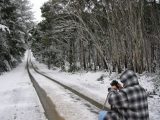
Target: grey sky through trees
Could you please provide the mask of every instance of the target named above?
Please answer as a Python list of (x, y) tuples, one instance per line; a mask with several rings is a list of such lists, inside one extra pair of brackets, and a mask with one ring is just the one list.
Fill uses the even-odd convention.
[(29, 0), (33, 6), (32, 11), (33, 9), (34, 15), (34, 17), (37, 22), (41, 21), (42, 20), (40, 7), (44, 4), (43, 3), (47, 2), (49, 0)]

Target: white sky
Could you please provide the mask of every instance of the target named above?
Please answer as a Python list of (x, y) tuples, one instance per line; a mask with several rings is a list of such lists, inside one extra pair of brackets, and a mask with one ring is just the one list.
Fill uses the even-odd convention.
[(33, 7), (34, 17), (37, 22), (40, 22), (42, 20), (40, 7), (44, 4), (42, 3), (49, 1), (47, 0), (29, 0), (32, 5), (33, 3)]

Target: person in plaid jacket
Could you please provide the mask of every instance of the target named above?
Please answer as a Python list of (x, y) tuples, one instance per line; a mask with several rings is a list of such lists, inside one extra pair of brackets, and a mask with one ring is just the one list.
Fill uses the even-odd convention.
[(110, 91), (108, 95), (108, 102), (112, 107), (113, 109), (107, 113), (107, 120), (149, 120), (148, 103), (147, 98), (147, 94), (144, 88), (139, 85), (138, 79), (136, 75), (133, 71), (129, 70), (127, 70), (121, 75), (120, 79), (123, 84), (123, 88), (122, 88), (118, 90), (116, 86), (112, 86)]

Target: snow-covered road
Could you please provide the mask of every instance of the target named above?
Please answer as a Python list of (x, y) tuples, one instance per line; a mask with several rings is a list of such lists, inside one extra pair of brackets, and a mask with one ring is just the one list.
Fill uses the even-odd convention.
[[(46, 65), (38, 63), (33, 57), (32, 60), (32, 61), (34, 65), (35, 66), (44, 74), (66, 85), (71, 87), (76, 90), (97, 101), (100, 103), (104, 103), (107, 92), (108, 94), (107, 88), (111, 86), (110, 85), (111, 80), (116, 79), (118, 75), (114, 73), (113, 73), (110, 77), (108, 73), (104, 72), (92, 72), (84, 73), (86, 72), (78, 73), (73, 73), (75, 74), (70, 73), (62, 72), (58, 69), (52, 70), (48, 70)], [(148, 99), (149, 104), (150, 120), (159, 120), (160, 116), (160, 105), (157, 103), (160, 103), (160, 96), (155, 94), (156, 95), (151, 95)], [(151, 92), (155, 90), (153, 79), (155, 79), (155, 76), (148, 76), (145, 74), (139, 76), (139, 81), (142, 86), (149, 92)], [(103, 76), (105, 77), (101, 80), (103, 81), (98, 81), (98, 80), (101, 76)], [(92, 119), (88, 118), (90, 120), (94, 120)]]
[[(22, 63), (16, 68), (10, 72), (3, 74), (0, 78), (0, 116), (0, 120), (46, 120), (42, 106), (35, 90), (29, 78), (26, 68), (27, 53)], [(30, 69), (31, 73), (40, 86), (40, 87), (44, 89), (46, 93), (48, 98), (54, 103), (56, 111), (66, 120), (97, 120), (97, 116), (99, 111), (99, 109), (89, 103), (81, 98), (48, 79), (37, 73), (31, 68)], [(117, 75), (115, 73), (110, 76), (105, 72), (92, 72), (84, 73), (86, 72), (72, 74), (59, 71), (58, 69), (54, 70), (48, 70), (46, 66), (37, 62), (33, 57), (32, 59), (33, 64), (41, 71), (52, 78), (64, 84), (73, 88), (95, 100), (101, 103), (105, 102), (105, 98), (107, 93), (107, 89), (110, 85), (111, 80), (116, 79)], [(157, 95), (152, 95), (149, 99), (150, 120), (159, 120), (160, 116), (160, 105), (158, 104), (160, 101), (160, 97)], [(140, 76), (140, 81), (141, 85), (149, 91), (154, 91), (153, 77), (144, 75)], [(105, 76), (102, 80), (98, 80), (101, 76)]]
[(40, 102), (35, 90), (28, 76), (27, 70), (25, 68), (26, 64), (26, 60), (27, 54), (26, 56), (22, 63), (16, 68), (10, 72), (4, 74), (0, 76), (0, 120), (45, 120), (44, 110), (43, 109)]
[(60, 115), (61, 116), (67, 120), (97, 120), (98, 118), (98, 113), (99, 109), (79, 97), (71, 92), (65, 89), (61, 86), (56, 83), (55, 83), (43, 76), (37, 73), (32, 69), (30, 69), (30, 71), (35, 79), (39, 84), (41, 88), (43, 88), (48, 95), (48, 96), (56, 106), (56, 109)]

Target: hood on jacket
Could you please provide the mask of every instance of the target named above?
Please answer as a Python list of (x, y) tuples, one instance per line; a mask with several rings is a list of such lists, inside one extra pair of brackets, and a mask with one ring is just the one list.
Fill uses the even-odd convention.
[(131, 70), (128, 70), (124, 71), (120, 77), (120, 81), (124, 84), (124, 87), (130, 86), (137, 85), (139, 84), (138, 79), (135, 73)]

